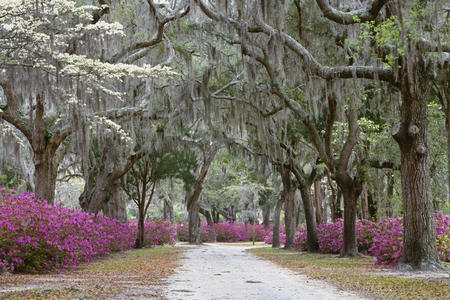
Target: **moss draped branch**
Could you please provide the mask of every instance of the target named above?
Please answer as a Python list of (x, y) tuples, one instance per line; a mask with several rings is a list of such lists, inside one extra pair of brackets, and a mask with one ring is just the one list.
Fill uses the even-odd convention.
[(285, 46), (291, 50), (305, 63), (312, 74), (325, 79), (341, 78), (346, 79), (353, 78), (376, 79), (396, 84), (396, 82), (392, 68), (388, 67), (366, 66), (359, 66), (355, 65), (349, 66), (324, 66), (317, 61), (317, 60), (303, 45), (288, 34), (278, 30), (269, 25), (256, 16), (254, 19), (257, 24), (251, 26), (243, 22), (240, 22), (217, 13), (212, 10), (201, 0), (194, 0), (204, 13), (205, 15), (214, 20), (222, 22), (230, 25), (240, 32), (260, 32), (271, 37), (276, 36), (280, 36)]
[(346, 25), (369, 21), (374, 20), (378, 15), (378, 14), (385, 4), (391, 0), (373, 0), (365, 7), (358, 9), (352, 10), (348, 12), (341, 11), (336, 9), (329, 4), (328, 0), (315, 0), (324, 16), (328, 19), (340, 24)]

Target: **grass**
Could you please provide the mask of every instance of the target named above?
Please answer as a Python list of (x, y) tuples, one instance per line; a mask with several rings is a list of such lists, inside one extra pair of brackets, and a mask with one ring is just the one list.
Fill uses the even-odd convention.
[(291, 251), (281, 249), (265, 248), (257, 248), (247, 250), (259, 257), (270, 260), (282, 266), (293, 270), (300, 271), (312, 278), (327, 281), (343, 289), (361, 292), (367, 296), (379, 299), (437, 299), (441, 300), (446, 299), (450, 299), (450, 283), (448, 279), (439, 280), (435, 279), (427, 279), (405, 278), (388, 275), (382, 275), (382, 268), (374, 265), (374, 259), (369, 257), (362, 257), (346, 259), (342, 259), (335, 255), (315, 254), (310, 254), (305, 252)]
[(119, 275), (139, 275), (146, 274), (146, 277), (151, 278), (158, 281), (162, 276), (169, 275), (176, 265), (176, 258), (181, 248), (169, 247), (157, 247), (149, 249), (138, 249), (114, 254), (110, 257), (81, 266), (76, 272), (80, 274)]
[(17, 291), (0, 294), (0, 299), (91, 299), (120, 298), (126, 299), (133, 298), (162, 298), (158, 291), (157, 287), (163, 284), (163, 279), (171, 275), (178, 265), (177, 261), (183, 249), (179, 247), (157, 247), (149, 249), (132, 250), (112, 254), (89, 263), (85, 263), (76, 268), (65, 271), (60, 274), (46, 274), (36, 275), (16, 274), (5, 277), (0, 276), (0, 286), (5, 288), (10, 287), (17, 289)]

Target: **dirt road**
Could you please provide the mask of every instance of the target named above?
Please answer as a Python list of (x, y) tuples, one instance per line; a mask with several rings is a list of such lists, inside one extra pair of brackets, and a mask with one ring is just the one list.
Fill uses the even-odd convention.
[(298, 272), (294, 272), (280, 267), (270, 262), (259, 259), (244, 250), (249, 247), (220, 244), (208, 244), (201, 246), (195, 246), (185, 251), (184, 256), (181, 260), (181, 267), (177, 268), (175, 274), (169, 277), (163, 294), (170, 300), (186, 299), (207, 300), (215, 299), (219, 300), (231, 299), (235, 300), (244, 299), (265, 299), (269, 300), (281, 299), (285, 300), (294, 299), (310, 300), (328, 299), (332, 300), (339, 299), (363, 299), (358, 296), (341, 290), (324, 282), (310, 279)]

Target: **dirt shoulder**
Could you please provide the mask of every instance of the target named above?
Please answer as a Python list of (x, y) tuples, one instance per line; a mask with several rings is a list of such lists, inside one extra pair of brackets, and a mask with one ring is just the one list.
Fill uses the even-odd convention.
[(314, 254), (310, 254), (305, 252), (291, 251), (280, 249), (262, 248), (248, 250), (249, 252), (261, 258), (269, 260), (277, 264), (295, 271), (301, 272), (311, 278), (326, 281), (346, 290), (359, 292), (370, 298), (381, 299), (450, 299), (450, 281), (448, 272), (431, 273), (427, 272), (397, 272), (392, 269), (374, 265), (374, 259), (369, 257), (346, 259), (340, 258), (336, 255)]
[(125, 252), (115, 253), (108, 256), (66, 271), (59, 274), (41, 274), (37, 275), (19, 274), (0, 275), (0, 299), (133, 299), (164, 299), (160, 291), (166, 277), (170, 276), (178, 265), (178, 260), (184, 250), (179, 247), (156, 247), (151, 249), (130, 250)]

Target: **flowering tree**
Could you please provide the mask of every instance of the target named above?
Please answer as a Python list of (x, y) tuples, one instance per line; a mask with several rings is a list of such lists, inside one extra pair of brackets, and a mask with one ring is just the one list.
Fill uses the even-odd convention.
[[(57, 168), (67, 149), (61, 145), (77, 129), (79, 137), (87, 133), (86, 129), (95, 112), (101, 108), (97, 105), (110, 99), (121, 99), (122, 93), (118, 84), (126, 75), (140, 80), (153, 76), (166, 75), (167, 71), (162, 68), (154, 68), (149, 65), (139, 66), (121, 63), (108, 63), (101, 60), (101, 51), (98, 46), (122, 35), (122, 26), (118, 23), (109, 23), (99, 19), (108, 9), (86, 5), (78, 5), (75, 1), (65, 0), (43, 1), (24, 1), (2, 0), (0, 7), (0, 84), (6, 99), (0, 110), (0, 119), (5, 121), (19, 131), (33, 152), (34, 180), (33, 186), (37, 195), (53, 203)], [(96, 121), (108, 123), (108, 121), (97, 118)]]

